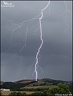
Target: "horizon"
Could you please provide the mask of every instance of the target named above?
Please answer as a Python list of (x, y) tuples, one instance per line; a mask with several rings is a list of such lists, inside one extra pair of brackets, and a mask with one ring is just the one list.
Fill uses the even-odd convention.
[[(51, 78), (40, 78), (42, 79), (37, 79), (37, 81), (34, 79), (23, 79), (12, 81), (2, 81), (1, 79), (1, 82), (15, 82), (24, 81), (28, 81), (26, 80), (30, 81), (34, 81), (38, 82), (38, 80), (49, 79)], [(62, 81), (66, 81), (66, 80), (53, 79), (50, 80)], [(68, 80), (70, 81), (67, 81), (68, 82), (72, 82), (72, 80)]]

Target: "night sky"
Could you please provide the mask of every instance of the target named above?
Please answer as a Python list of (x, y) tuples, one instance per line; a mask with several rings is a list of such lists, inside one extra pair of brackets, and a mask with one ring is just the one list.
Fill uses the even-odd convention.
[[(4, 81), (14, 81), (24, 79), (35, 79), (34, 67), (36, 54), (39, 47), (41, 43), (40, 36), (40, 29), (39, 20), (41, 9), (45, 7), (47, 5), (48, 1), (11, 1), (15, 6), (16, 7), (2, 7), (1, 10), (1, 80)], [(67, 81), (72, 80), (72, 1), (65, 1), (67, 2), (61, 1), (51, 1), (50, 6), (44, 11), (44, 15), (42, 21), (42, 28), (43, 40), (44, 42), (39, 55), (39, 63), (38, 63), (40, 67), (38, 67), (38, 79), (45, 78), (49, 78), (59, 80), (65, 80)], [(39, 17), (31, 23), (31, 21), (26, 22), (28, 21), (26, 20), (30, 20), (34, 17), (38, 16), (39, 14)], [(23, 21), (25, 21), (21, 27), (19, 27)], [(27, 32), (27, 26), (29, 27)], [(8, 1), (9, 4), (11, 2), (9, 1)], [(66, 4), (67, 6), (67, 11), (66, 8)], [(2, 2), (1, 2), (2, 4), (4, 3)], [(42, 71), (41, 69), (42, 67)]]

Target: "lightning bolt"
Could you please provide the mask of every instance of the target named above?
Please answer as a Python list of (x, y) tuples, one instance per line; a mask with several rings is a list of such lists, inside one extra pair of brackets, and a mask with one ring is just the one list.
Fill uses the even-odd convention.
[[(15, 27), (12, 31), (13, 34), (16, 30), (17, 30), (22, 27), (24, 23), (29, 22), (26, 29), (27, 31), (26, 32), (25, 39), (25, 43), (23, 47), (21, 48), (20, 53), (21, 53), (26, 45), (27, 38), (28, 30), (28, 29), (31, 24), (32, 23), (34, 22), (32, 21), (36, 21), (34, 20), (39, 19), (40, 27), (40, 36), (41, 42), (40, 47), (39, 47), (37, 52), (36, 57), (35, 69), (36, 77), (36, 82), (37, 80), (38, 75), (37, 72), (37, 67), (39, 67), (42, 71), (42, 69), (38, 64), (38, 58), (40, 51), (40, 50), (42, 47), (43, 43), (42, 32), (42, 28), (41, 21), (43, 17), (43, 11), (47, 9), (48, 5), (50, 8), (49, 3), (50, 5), (50, 1), (48, 1), (47, 5), (42, 9), (40, 14), (37, 16), (32, 18), (31, 20), (26, 20), (25, 22), (25, 20), (22, 22), (18, 24), (13, 24), (18, 27)], [(9, 47), (8, 52), (13, 46), (17, 46), (16, 45), (21, 43), (22, 42), (18, 42), (18, 43), (12, 46), (11, 47), (11, 42), (10, 45), (10, 49)], [(12, 34), (11, 37), (10, 42), (12, 41)], [(39, 29), (38, 27), (35, 32)], [(38, 16), (40, 16), (41, 14), (41, 17)], [(50, 14), (50, 11), (49, 12)], [(24, 41), (24, 40), (23, 39), (23, 41)]]
[(50, 3), (50, 1), (48, 1), (48, 3), (41, 11), (41, 17), (39, 18), (40, 28), (40, 35), (41, 43), (39, 48), (38, 49), (36, 56), (36, 57), (35, 70), (36, 78), (36, 82), (38, 78), (37, 66), (38, 64), (38, 56), (42, 47), (43, 43), (42, 32), (42, 26), (41, 21), (43, 17), (43, 11), (46, 10)]
[[(22, 27), (24, 23), (28, 22), (26, 29), (25, 41), (24, 39), (22, 42), (26, 42), (25, 43), (19, 52), (21, 53), (26, 45), (27, 38), (28, 30), (29, 26), (36, 20), (39, 20), (39, 28), (36, 29), (35, 32), (39, 29), (40, 29), (40, 37), (41, 43), (37, 51), (35, 60), (34, 65), (36, 66), (34, 66), (35, 68), (34, 67), (35, 77), (36, 82), (38, 78), (38, 67), (42, 70), (38, 63), (39, 63), (39, 56), (41, 49), (43, 45), (43, 41), (42, 30), (42, 23), (41, 22), (43, 18), (43, 14), (45, 10), (49, 7), (50, 10), (50, 7), (50, 1), (48, 1), (47, 5), (41, 10), (40, 14), (35, 17), (31, 18), (30, 20), (26, 20), (25, 22), (25, 20), (18, 24), (14, 24), (15, 26), (15, 28), (13, 28), (12, 33), (13, 35), (14, 32)], [(67, 13), (69, 12), (68, 8), (67, 3), (68, 2), (64, 1), (66, 8), (64, 12), (60, 15), (58, 16), (61, 16), (65, 14), (66, 14), (66, 16), (65, 23), (68, 28), (68, 25), (66, 21), (67, 19)], [(17, 46), (15, 45), (22, 43), (20, 42), (16, 43), (18, 44), (12, 45), (11, 44), (11, 43), (9, 44), (11, 45), (10, 48), (7, 50), (10, 50), (13, 46)], [(12, 34), (11, 37), (10, 42), (12, 41)], [(33, 66), (33, 64), (32, 64), (30, 68)], [(49, 15), (50, 13), (50, 12), (49, 10)], [(16, 28), (16, 26), (17, 26), (17, 27)], [(68, 30), (68, 29), (67, 28), (67, 30)], [(65, 31), (66, 31), (66, 30), (65, 29)]]

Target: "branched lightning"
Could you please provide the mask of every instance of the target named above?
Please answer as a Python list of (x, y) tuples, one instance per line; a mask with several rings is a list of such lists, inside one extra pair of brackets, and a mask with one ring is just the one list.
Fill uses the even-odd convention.
[[(36, 20), (39, 18), (40, 15), (38, 15), (34, 17), (29, 20), (25, 20), (18, 24), (14, 24), (14, 26), (17, 26), (17, 27), (13, 28), (13, 30), (11, 30), (13, 32), (11, 33), (11, 37), (10, 37), (10, 48), (7, 50), (7, 53), (12, 47), (16, 46), (17, 44), (20, 44), (21, 42), (25, 42), (24, 46), (21, 48), (20, 52), (24, 49), (25, 46), (26, 46), (26, 41), (27, 41), (27, 34), (28, 34), (28, 29), (30, 25)], [(26, 27), (26, 34), (25, 34), (25, 39), (20, 42), (18, 42), (17, 44), (11, 45), (12, 37), (13, 35), (12, 34), (15, 33), (16, 30), (20, 29), (23, 26), (24, 23), (28, 23), (27, 27)], [(35, 31), (36, 32), (39, 28)], [(9, 30), (10, 30), (10, 29)]]
[(35, 68), (36, 80), (37, 82), (38, 76), (37, 70), (38, 60), (38, 56), (40, 52), (40, 48), (41, 49), (43, 44), (42, 31), (42, 26), (41, 21), (43, 17), (43, 11), (46, 10), (50, 3), (50, 1), (48, 1), (48, 3), (41, 11), (41, 17), (39, 18), (40, 28), (40, 36), (41, 42), (40, 47), (39, 47), (36, 55), (36, 59)]
[[(15, 45), (22, 43), (20, 42), (25, 42), (23, 46), (20, 50), (19, 52), (21, 53), (26, 45), (27, 38), (29, 26), (36, 20), (40, 21), (39, 22), (39, 28), (36, 29), (35, 32), (39, 29), (40, 31), (40, 37), (41, 43), (37, 51), (34, 65), (35, 69), (34, 68), (35, 78), (36, 82), (38, 78), (38, 66), (42, 71), (42, 68), (38, 65), (39, 61), (39, 57), (40, 51), (43, 45), (44, 40), (43, 42), (42, 29), (42, 24), (43, 14), (45, 10), (49, 7), (50, 9), (50, 1), (48, 1), (47, 5), (41, 10), (40, 14), (35, 17), (31, 18), (30, 20), (26, 20), (25, 22), (25, 20), (18, 24), (13, 24), (18, 27), (13, 28), (10, 41), (11, 43), (12, 39), (12, 34), (17, 30), (23, 26), (23, 24), (27, 22), (28, 23), (26, 28), (26, 32), (25, 39), (23, 41), (16, 43), (18, 44), (13, 45), (12, 46), (10, 42), (10, 49), (9, 47), (8, 52), (13, 46), (17, 46)], [(68, 25), (66, 21), (67, 19), (67, 13), (69, 12), (68, 8), (67, 3), (65, 0), (64, 2), (66, 6), (66, 8), (64, 12), (60, 15), (58, 16), (61, 16), (65, 14), (66, 14), (66, 16), (65, 23), (67, 27), (69, 26)], [(31, 68), (33, 64), (29, 67)], [(66, 29), (68, 30), (68, 28)], [(49, 12), (50, 14), (50, 11)], [(66, 30), (65, 29), (65, 31), (66, 31)], [(22, 58), (22, 57), (21, 56), (21, 58)]]
[[(13, 34), (14, 32), (22, 27), (24, 23), (28, 22), (28, 24), (26, 28), (26, 30), (25, 41), (23, 40), (25, 43), (23, 47), (21, 48), (20, 53), (21, 53), (26, 45), (27, 38), (28, 30), (28, 29), (31, 24), (32, 23), (34, 22), (32, 21), (36, 21), (34, 20), (39, 19), (40, 27), (41, 28), (37, 28), (35, 32), (39, 29), (40, 29), (40, 37), (41, 41), (40, 48), (39, 46), (36, 56), (35, 71), (36, 75), (36, 80), (37, 82), (38, 73), (37, 75), (37, 70), (38, 66), (42, 71), (42, 69), (38, 64), (38, 58), (40, 51), (41, 48), (43, 44), (42, 32), (42, 28), (41, 21), (43, 17), (43, 11), (47, 9), (48, 5), (50, 8), (49, 3), (50, 5), (50, 1), (48, 1), (47, 5), (42, 9), (40, 14), (35, 17), (31, 18), (30, 20), (26, 20), (25, 22), (25, 20), (22, 22), (18, 24), (13, 24), (17, 26), (18, 27), (15, 27), (12, 31)], [(16, 45), (21, 43), (22, 42), (18, 42), (18, 43), (12, 46), (11, 47), (11, 42), (10, 45), (10, 49), (9, 47), (8, 52), (13, 46), (17, 46)], [(11, 36), (10, 43), (12, 40), (12, 34)], [(39, 17), (40, 16), (42, 17)]]

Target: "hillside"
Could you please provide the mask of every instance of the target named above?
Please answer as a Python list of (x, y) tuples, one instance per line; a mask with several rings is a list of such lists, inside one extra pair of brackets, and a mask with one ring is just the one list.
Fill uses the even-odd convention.
[(32, 82), (34, 80), (20, 80), (18, 81), (13, 82), (17, 84), (19, 83), (23, 83), (21, 84)]
[(1, 82), (1, 86), (0, 84), (1, 88), (3, 88), (13, 90), (21, 90), (25, 89), (26, 91), (26, 89), (37, 88), (44, 88), (42, 87), (47, 88), (49, 86), (55, 86), (59, 83), (63, 83), (71, 85), (72, 83), (73, 82), (69, 81), (55, 80), (46, 78), (42, 79), (38, 79), (38, 81), (32, 80), (21, 80), (13, 82)]

